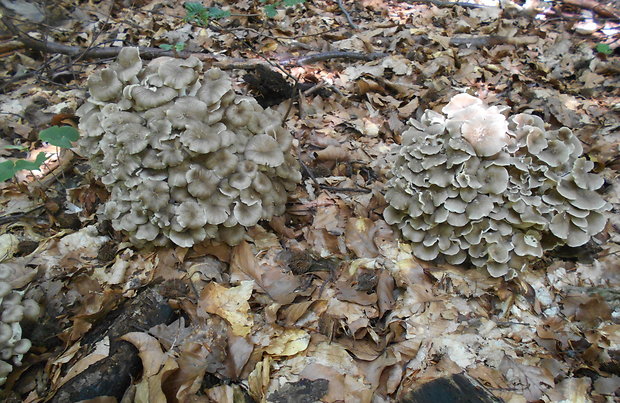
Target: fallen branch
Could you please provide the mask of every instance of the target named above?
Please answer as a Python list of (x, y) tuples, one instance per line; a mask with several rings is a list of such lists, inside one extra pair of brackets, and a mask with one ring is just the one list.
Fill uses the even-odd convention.
[[(8, 17), (2, 17), (0, 20), (11, 33), (16, 36), (16, 40), (22, 43), (28, 48), (48, 53), (55, 53), (90, 59), (115, 58), (123, 47), (85, 48), (77, 46), (72, 46), (46, 41), (38, 40), (24, 34), (19, 30), (15, 26)], [(184, 51), (179, 52), (150, 47), (139, 47), (141, 57), (147, 59), (163, 56), (179, 57), (186, 58), (193, 55), (201, 59), (213, 58), (214, 55), (206, 53), (197, 54)]]
[(487, 8), (491, 6), (472, 3), (462, 2), (449, 2), (437, 0), (410, 0), (406, 3), (429, 3), (434, 5), (440, 8), (446, 8), (457, 7), (457, 6), (465, 8)]
[(347, 59), (369, 61), (389, 56), (389, 54), (383, 53), (364, 53), (348, 51), (327, 51), (329, 52), (324, 52), (281, 61), (282, 65), (288, 66), (295, 65), (300, 66), (333, 59)]
[(600, 3), (595, 0), (563, 0), (563, 3), (574, 6), (580, 8), (590, 10), (594, 12), (603, 17), (613, 18), (620, 19), (620, 15), (617, 11), (612, 8)]

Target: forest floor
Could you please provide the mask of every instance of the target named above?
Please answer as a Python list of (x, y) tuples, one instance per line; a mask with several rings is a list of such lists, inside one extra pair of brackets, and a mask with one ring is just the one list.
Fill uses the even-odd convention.
[[(0, 43), (0, 158), (26, 157), (42, 150), (52, 156), (40, 172), (19, 172), (14, 179), (0, 184), (0, 224), (2, 263), (45, 309), (39, 324), (23, 326), (34, 346), (9, 377), (2, 392), (6, 401), (45, 402), (62, 392), (78, 401), (92, 398), (88, 375), (117, 385), (92, 393), (111, 396), (97, 401), (183, 402), (292, 401), (395, 402), (425, 382), (463, 371), (504, 401), (616, 401), (620, 396), (620, 232), (618, 170), (620, 166), (620, 29), (618, 8), (589, 0), (515, 3), (478, 0), (467, 3), (368, 0), (352, 1), (261, 2), (248, 0), (206, 3), (214, 17), (207, 25), (191, 19), (180, 0), (64, 0), (46, 8), (2, 0), (3, 20), (36, 39), (76, 47), (64, 50), (49, 46), (40, 49), (7, 28)], [(285, 216), (251, 228), (248, 240), (234, 247), (208, 242), (192, 248), (137, 249), (99, 220), (95, 210), (108, 197), (104, 186), (90, 175), (86, 159), (72, 152), (56, 155), (57, 149), (37, 140), (40, 129), (75, 122), (74, 112), (87, 98), (86, 77), (115, 59), (83, 52), (87, 49), (128, 46), (161, 47), (199, 56), (206, 67), (218, 66), (232, 75), (237, 94), (258, 93), (247, 82), (266, 82), (256, 66), (262, 62), (311, 88), (298, 91), (293, 102), (285, 96), (271, 107), (286, 115), (301, 160), (311, 173), (290, 197)], [(417, 261), (407, 243), (383, 221), (383, 188), (389, 173), (388, 156), (410, 117), (418, 117), (427, 109), (441, 110), (451, 97), (464, 91), (491, 105), (507, 105), (512, 113), (528, 112), (541, 116), (550, 128), (571, 127), (606, 180), (602, 196), (613, 206), (606, 229), (584, 248), (545, 255), (536, 265), (508, 282), (471, 268)], [(122, 381), (109, 374), (113, 355)], [(137, 306), (147, 293), (150, 303)]]

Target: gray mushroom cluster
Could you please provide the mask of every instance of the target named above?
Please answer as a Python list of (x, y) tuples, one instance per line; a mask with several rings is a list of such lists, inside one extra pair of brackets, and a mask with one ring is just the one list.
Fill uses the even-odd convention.
[(238, 96), (233, 92), (231, 79), (222, 71), (215, 68), (206, 71), (201, 79), (202, 63), (195, 57), (184, 59), (160, 57), (143, 66), (137, 48), (125, 48), (120, 53), (116, 62), (88, 78), (90, 99), (77, 110), (83, 135), (78, 144), (83, 153), (89, 157), (92, 168), (112, 194), (102, 211), (116, 230), (127, 232), (133, 243), (163, 245), (170, 241), (184, 248), (206, 239), (214, 239), (233, 245), (243, 240), (246, 228), (284, 212), (287, 195), (301, 179), (298, 162), (290, 152), (293, 139), (290, 133), (280, 125), (282, 117), (274, 110), (264, 109), (251, 97)]
[(11, 272), (7, 266), (0, 265), (0, 386), (4, 384), (14, 365), (20, 365), (24, 354), (27, 353), (31, 346), (30, 340), (22, 337), (22, 330), (20, 322), (24, 320), (36, 320), (40, 313), (40, 308), (36, 301), (29, 299), (23, 299), (23, 291), (14, 290), (10, 283), (7, 280)]
[(583, 245), (605, 228), (606, 220), (603, 213), (611, 207), (596, 191), (603, 185), (603, 178), (592, 171), (593, 163), (582, 156), (582, 145), (570, 129), (546, 130), (542, 118), (528, 114), (516, 114), (506, 119), (502, 112), (507, 108), (487, 107), (480, 99), (464, 94), (458, 94), (442, 109), (443, 114), (427, 110), (419, 121), (412, 119), (402, 137), (402, 144), (394, 155), (393, 177), (387, 183), (385, 197), (389, 205), (384, 212), (386, 222), (397, 226), (405, 238), (411, 241), (414, 254), (424, 260), (442, 259), (451, 264), (471, 263), (486, 270), (494, 277), (512, 277), (545, 251), (564, 244), (574, 247)]

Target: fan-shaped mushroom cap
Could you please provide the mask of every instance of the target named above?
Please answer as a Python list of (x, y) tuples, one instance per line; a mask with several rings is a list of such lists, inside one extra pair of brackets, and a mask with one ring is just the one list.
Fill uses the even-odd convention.
[(227, 75), (221, 70), (216, 68), (212, 68), (205, 73), (205, 81), (196, 94), (197, 97), (208, 105), (214, 104), (221, 100), (224, 95), (232, 88), (231, 83)]
[(122, 89), (122, 83), (118, 78), (116, 72), (110, 69), (105, 69), (100, 72), (90, 76), (87, 81), (87, 85), (91, 95), (96, 101), (105, 102), (111, 101), (116, 99), (120, 96)]
[(180, 140), (188, 149), (197, 153), (206, 154), (216, 151), (221, 147), (220, 134), (225, 130), (225, 126), (222, 124), (218, 124), (211, 126), (203, 125), (205, 124), (196, 123), (188, 126), (186, 130), (181, 135)]
[(207, 216), (204, 207), (196, 201), (191, 200), (189, 201), (185, 201), (178, 205), (175, 212), (177, 221), (183, 228), (188, 228), (193, 229), (203, 227), (207, 222)]
[(179, 90), (190, 86), (197, 80), (198, 76), (197, 70), (202, 67), (202, 62), (192, 55), (189, 59), (170, 59), (160, 64), (158, 70), (158, 74), (162, 79), (164, 85)]
[(146, 110), (158, 107), (167, 103), (174, 99), (177, 95), (177, 91), (168, 87), (161, 87), (154, 90), (141, 86), (134, 86), (130, 92), (130, 98), (134, 101), (136, 109), (140, 111), (142, 110)]
[(181, 97), (176, 99), (173, 104), (166, 113), (166, 116), (174, 128), (182, 130), (191, 125), (197, 124), (201, 122), (207, 113), (207, 104), (194, 97), (188, 97)]
[(186, 178), (188, 185), (188, 192), (199, 199), (206, 199), (214, 193), (220, 180), (220, 178), (212, 171), (194, 164), (186, 174)]
[(142, 68), (142, 62), (140, 57), (138, 47), (127, 47), (120, 50), (116, 62), (111, 65), (111, 69), (115, 70), (120, 80), (126, 83), (131, 81), (135, 78)]
[(248, 159), (258, 164), (273, 167), (281, 165), (284, 161), (284, 156), (277, 142), (271, 137), (264, 134), (254, 136), (250, 139), (246, 147), (244, 155)]

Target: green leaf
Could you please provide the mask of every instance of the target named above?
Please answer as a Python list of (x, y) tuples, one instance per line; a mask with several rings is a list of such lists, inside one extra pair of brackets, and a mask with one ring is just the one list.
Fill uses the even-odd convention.
[(0, 163), (0, 181), (5, 181), (11, 178), (15, 175), (16, 170), (15, 169), (14, 163), (11, 159), (6, 161)]
[(198, 2), (185, 2), (183, 5), (186, 10), (188, 14), (199, 14), (207, 10), (205, 7), (202, 3)]
[(600, 43), (596, 45), (596, 51), (603, 54), (608, 55), (612, 54), (613, 52), (613, 51), (608, 44)]
[(286, 7), (291, 7), (296, 5), (305, 3), (305, 0), (284, 0), (283, 3)]
[(229, 17), (231, 14), (231, 12), (227, 10), (223, 10), (219, 8), (213, 7), (212, 7), (208, 9), (209, 17), (215, 19), (220, 19)]
[(167, 51), (172, 50), (173, 46), (169, 44), (161, 44), (158, 46), (162, 49), (167, 50), (169, 50)]
[(174, 47), (175, 51), (180, 52), (184, 50), (185, 48), (185, 43), (181, 42), (179, 42), (174, 45)]
[(44, 130), (39, 133), (39, 138), (43, 141), (45, 141), (53, 145), (64, 148), (70, 148), (74, 146), (70, 143), (79, 140), (79, 133), (76, 129), (71, 126), (53, 126), (49, 128)]
[(38, 170), (41, 166), (49, 157), (46, 156), (44, 152), (39, 152), (35, 160), (36, 161), (18, 160), (14, 161), (14, 167), (15, 171), (24, 170)]
[(272, 18), (276, 16), (277, 15), (277, 11), (275, 6), (273, 5), (267, 5), (264, 7), (264, 11), (267, 17)]

